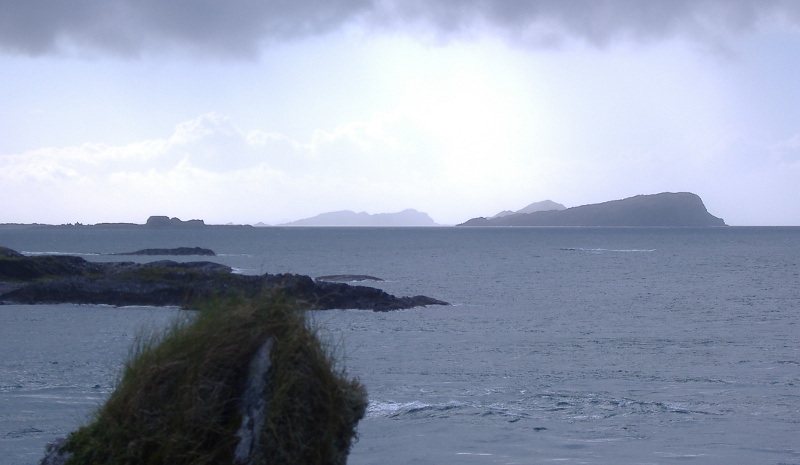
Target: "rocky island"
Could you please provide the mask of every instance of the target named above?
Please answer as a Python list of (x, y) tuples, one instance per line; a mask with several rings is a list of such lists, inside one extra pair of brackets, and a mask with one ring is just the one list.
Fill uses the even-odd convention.
[(682, 192), (680, 193), (664, 193), (649, 195), (640, 195), (624, 199), (586, 205), (560, 210), (537, 211), (530, 213), (518, 213), (488, 218), (474, 218), (458, 226), (538, 226), (619, 227), (706, 227), (727, 226), (723, 220), (710, 214), (700, 198), (694, 193)]
[(176, 248), (166, 248), (144, 249), (131, 252), (115, 253), (111, 255), (148, 256), (168, 256), (166, 255), (181, 256), (195, 255), (202, 256), (216, 256), (216, 253), (212, 250), (206, 248), (194, 247), (178, 247)]
[(86, 304), (173, 306), (196, 308), (209, 300), (231, 298), (251, 299), (271, 295), (279, 295), (309, 309), (363, 309), (377, 311), (385, 311), (431, 305), (449, 305), (442, 301), (425, 296), (397, 297), (376, 288), (322, 280), (315, 281), (309, 276), (294, 274), (241, 275), (233, 273), (231, 267), (207, 261), (180, 262), (164, 260), (141, 264), (132, 262), (114, 262), (110, 263), (90, 262), (75, 256), (42, 256), (28, 257), (8, 248), (0, 247), (0, 303), (27, 304), (71, 303)]
[(150, 216), (146, 222), (145, 227), (152, 228), (202, 228), (206, 226), (205, 222), (203, 220), (195, 219), (184, 221), (174, 217), (170, 218), (166, 216)]

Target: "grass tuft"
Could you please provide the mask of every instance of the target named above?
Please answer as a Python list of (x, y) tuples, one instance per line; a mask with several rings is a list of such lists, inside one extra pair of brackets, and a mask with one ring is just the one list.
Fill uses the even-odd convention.
[(271, 355), (272, 367), (267, 378), (266, 415), (260, 441), (262, 453), (253, 463), (272, 464), (344, 464), (355, 436), (355, 426), (365, 413), (367, 403), (365, 388), (338, 367), (328, 348), (322, 344), (298, 304), (277, 295), (258, 299), (232, 299), (205, 305), (194, 317), (174, 324), (163, 332), (138, 338), (117, 387), (108, 400), (96, 413), (92, 422), (69, 435), (65, 448), (73, 454), (67, 464), (231, 464), (238, 439), (234, 436), (241, 422), (238, 408), (250, 361), (258, 349), (271, 337), (275, 342)]

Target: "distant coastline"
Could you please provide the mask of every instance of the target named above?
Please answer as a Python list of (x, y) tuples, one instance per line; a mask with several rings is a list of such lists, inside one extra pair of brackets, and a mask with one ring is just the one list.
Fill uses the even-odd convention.
[(230, 227), (239, 228), (253, 228), (253, 225), (243, 224), (211, 225), (207, 224), (202, 219), (182, 220), (174, 217), (170, 218), (166, 216), (150, 216), (145, 224), (129, 223), (125, 222), (111, 223), (81, 224), (82, 223), (66, 224), (53, 224), (33, 223), (29, 224), (17, 223), (4, 223), (0, 224), (0, 228), (8, 229), (19, 228), (92, 228), (117, 229), (194, 229)]
[[(496, 226), (590, 227), (710, 227), (727, 226), (724, 220), (709, 213), (700, 197), (690, 192), (664, 192), (659, 194), (639, 195), (623, 199), (568, 208), (549, 200), (534, 203), (517, 211), (505, 210), (488, 217), (476, 217), (455, 226), (489, 227)], [(150, 216), (144, 224), (130, 223), (64, 224), (56, 225), (35, 223), (31, 224), (8, 223), (0, 224), (1, 229), (28, 228), (93, 228), (116, 229), (180, 229), (286, 227), (441, 227), (426, 213), (411, 209), (399, 212), (371, 214), (364, 212), (357, 213), (349, 210), (324, 213), (308, 218), (274, 225), (258, 224), (207, 224), (201, 219), (182, 220), (176, 217), (160, 216)]]
[(412, 209), (407, 209), (399, 212), (371, 214), (364, 212), (357, 213), (351, 210), (323, 213), (312, 217), (278, 225), (292, 227), (353, 227), (429, 227), (438, 226), (428, 214)]

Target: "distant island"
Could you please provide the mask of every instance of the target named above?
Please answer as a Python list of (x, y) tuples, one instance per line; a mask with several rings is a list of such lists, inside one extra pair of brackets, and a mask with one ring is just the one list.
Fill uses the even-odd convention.
[(474, 218), (457, 226), (572, 226), (595, 227), (704, 227), (727, 226), (723, 220), (710, 214), (700, 198), (694, 193), (682, 192), (680, 193), (663, 193), (648, 195), (640, 195), (624, 199), (586, 205), (559, 210), (538, 211), (529, 213), (515, 213), (487, 218)]
[(151, 228), (201, 228), (206, 226), (203, 220), (196, 219), (185, 221), (183, 221), (178, 218), (170, 218), (166, 216), (150, 216), (144, 226)]
[(178, 247), (176, 248), (157, 248), (143, 249), (131, 252), (113, 253), (110, 255), (125, 256), (188, 256), (192, 255), (205, 256), (216, 256), (216, 253), (212, 250), (206, 248), (194, 247)]
[(412, 209), (408, 209), (395, 213), (389, 213), (369, 214), (365, 212), (358, 213), (348, 210), (320, 214), (313, 217), (282, 224), (281, 226), (333, 227), (407, 227), (438, 226), (427, 213), (422, 212)]
[(176, 217), (160, 216), (150, 216), (144, 224), (122, 222), (108, 223), (84, 224), (79, 223), (69, 224), (44, 224), (38, 223), (30, 224), (8, 223), (0, 224), (0, 227), (5, 229), (14, 228), (88, 228), (111, 229), (192, 229), (215, 228), (252, 228), (252, 225), (242, 224), (211, 225), (207, 224), (201, 219), (182, 220)]

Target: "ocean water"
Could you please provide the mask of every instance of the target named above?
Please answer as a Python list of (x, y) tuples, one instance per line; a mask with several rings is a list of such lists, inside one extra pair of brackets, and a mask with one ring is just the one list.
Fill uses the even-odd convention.
[[(155, 247), (200, 246), (217, 251), (215, 259), (243, 273), (371, 274), (387, 281), (373, 284), (397, 295), (422, 294), (452, 302), (453, 306), (420, 308), (387, 313), (347, 310), (316, 312), (312, 316), (348, 371), (368, 387), (370, 405), (350, 457), (350, 464), (551, 464), (800, 464), (800, 228), (728, 228), (706, 229), (568, 228), (389, 228), (361, 229), (271, 228), (168, 231), (78, 229), (0, 230), (0, 244), (27, 253), (68, 253), (99, 261), (122, 260), (99, 254)], [(0, 454), (11, 464), (34, 464), (41, 457), (44, 444), (80, 426), (111, 391), (116, 375), (139, 327), (158, 328), (184, 313), (173, 308), (78, 306), (8, 306), (0, 306)]]

